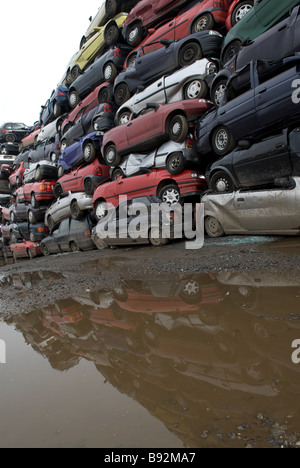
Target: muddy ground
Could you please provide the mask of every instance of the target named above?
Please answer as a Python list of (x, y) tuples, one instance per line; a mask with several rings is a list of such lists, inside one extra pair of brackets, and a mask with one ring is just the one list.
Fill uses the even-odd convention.
[[(36, 258), (32, 261), (22, 259), (15, 264), (3, 265), (0, 270), (1, 287), (1, 302), (2, 306), (0, 314), (4, 318), (8, 315), (22, 313), (77, 294), (98, 289), (114, 288), (124, 280), (135, 279), (173, 273), (182, 274), (216, 273), (223, 271), (269, 271), (282, 273), (287, 272), (299, 275), (300, 267), (300, 238), (236, 237), (214, 240), (206, 239), (204, 247), (199, 250), (186, 250), (184, 242), (176, 243), (158, 249), (151, 247), (119, 248), (114, 250), (81, 252)], [(37, 273), (39, 280), (35, 280)]]

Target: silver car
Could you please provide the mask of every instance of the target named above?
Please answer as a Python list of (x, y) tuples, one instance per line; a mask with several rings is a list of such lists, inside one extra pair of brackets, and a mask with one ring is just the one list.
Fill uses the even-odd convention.
[(300, 213), (299, 209), (300, 201), (300, 178), (293, 178), (287, 188), (281, 188), (254, 190), (239, 190), (233, 193), (219, 194), (206, 193), (202, 198), (205, 212), (205, 226), (207, 234), (211, 237), (220, 237), (224, 235), (237, 235), (241, 234), (264, 235), (300, 235)]
[(42, 160), (35, 163), (30, 164), (28, 170), (26, 168), (23, 176), (23, 180), (24, 184), (36, 181), (41, 181), (47, 179), (56, 179), (58, 176), (57, 164), (53, 162), (46, 160)]
[(116, 180), (120, 177), (129, 177), (140, 172), (142, 170), (146, 168), (166, 168), (173, 175), (178, 175), (185, 169), (187, 165), (198, 168), (201, 161), (200, 156), (193, 150), (192, 137), (183, 143), (178, 143), (171, 141), (165, 143), (156, 150), (146, 155), (144, 154), (131, 154), (123, 159), (121, 164), (111, 169), (111, 179)]
[(64, 219), (71, 217), (76, 220), (77, 220), (84, 216), (84, 212), (92, 210), (92, 202), (93, 198), (89, 196), (84, 192), (74, 193), (68, 192), (70, 193), (65, 193), (50, 206), (47, 210), (45, 214), (45, 222), (46, 226), (48, 226), (50, 231), (54, 228), (54, 226)]
[(139, 91), (130, 99), (120, 107), (116, 115), (115, 120), (117, 125), (121, 125), (128, 123), (131, 113), (138, 113), (150, 102), (165, 104), (188, 99), (199, 99), (206, 98), (209, 89), (210, 79), (213, 79), (217, 70), (217, 65), (210, 60), (202, 59), (189, 66), (182, 68), (171, 75), (163, 77), (145, 89)]

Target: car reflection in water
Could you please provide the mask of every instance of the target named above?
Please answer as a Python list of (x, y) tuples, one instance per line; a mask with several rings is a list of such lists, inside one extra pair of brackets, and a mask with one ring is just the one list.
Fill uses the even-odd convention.
[[(260, 424), (256, 417), (260, 410), (273, 422), (293, 417), (293, 431), (299, 430), (298, 398), (300, 390), (299, 367), (293, 364), (291, 358), (291, 342), (300, 335), (300, 280), (294, 276), (265, 273), (244, 273), (220, 273), (216, 275), (160, 275), (154, 279), (123, 282), (112, 291), (86, 291), (70, 299), (61, 301), (26, 315), (11, 316), (7, 321), (23, 334), (26, 341), (36, 351), (48, 359), (52, 367), (58, 370), (67, 370), (77, 365), (81, 358), (92, 362), (103, 377), (121, 393), (127, 395), (147, 409), (150, 414), (160, 421), (188, 447), (221, 446), (234, 440), (233, 444), (244, 446), (246, 438), (234, 436), (241, 423), (250, 420), (262, 439), (267, 440), (266, 422)], [(227, 434), (218, 440), (212, 435), (217, 433)]]

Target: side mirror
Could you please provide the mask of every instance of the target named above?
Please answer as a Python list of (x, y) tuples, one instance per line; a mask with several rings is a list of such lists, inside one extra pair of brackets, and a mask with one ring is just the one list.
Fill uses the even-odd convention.
[(242, 140), (238, 142), (238, 148), (242, 150), (246, 150), (250, 148), (251, 146), (251, 144), (249, 140)]
[(159, 41), (160, 43), (166, 47), (169, 47), (173, 42), (173, 41), (165, 39), (163, 39)]
[(123, 184), (123, 176), (121, 176), (117, 179), (117, 183), (120, 184), (118, 185)]
[(153, 109), (155, 110), (159, 109), (160, 106), (158, 104), (154, 103), (147, 103), (146, 108), (149, 109)]

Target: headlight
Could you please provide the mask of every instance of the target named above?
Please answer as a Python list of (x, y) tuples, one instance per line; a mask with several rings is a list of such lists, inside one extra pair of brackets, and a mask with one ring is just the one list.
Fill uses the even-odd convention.
[(217, 63), (211, 62), (207, 65), (207, 74), (213, 74), (218, 72), (218, 68), (216, 64)]
[(220, 33), (216, 31), (210, 30), (209, 32), (209, 36), (210, 35), (218, 36), (223, 38), (222, 34), (220, 34)]
[(196, 178), (200, 179), (205, 180), (205, 176), (201, 174), (196, 173), (192, 173), (191, 176), (192, 178)]
[(99, 130), (99, 126), (98, 123), (94, 123), (94, 130), (97, 131)]

